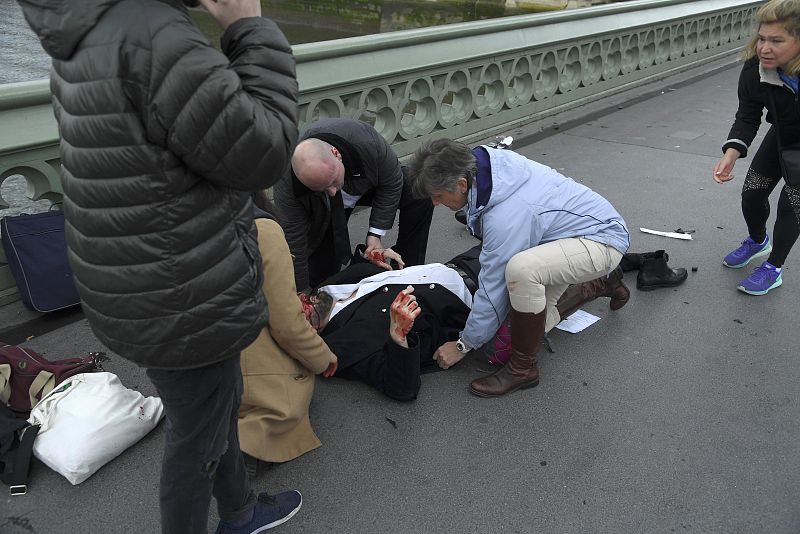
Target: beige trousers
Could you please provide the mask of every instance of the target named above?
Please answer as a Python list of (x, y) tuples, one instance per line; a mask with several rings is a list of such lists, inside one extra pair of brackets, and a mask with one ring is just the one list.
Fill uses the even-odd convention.
[(611, 272), (621, 261), (622, 253), (610, 246), (584, 238), (569, 238), (543, 244), (518, 253), (510, 259), (506, 267), (506, 281), (509, 292), (511, 306), (515, 310), (526, 313), (538, 313), (547, 310), (545, 331), (552, 329), (561, 319), (555, 306), (559, 298), (570, 284), (589, 281)]

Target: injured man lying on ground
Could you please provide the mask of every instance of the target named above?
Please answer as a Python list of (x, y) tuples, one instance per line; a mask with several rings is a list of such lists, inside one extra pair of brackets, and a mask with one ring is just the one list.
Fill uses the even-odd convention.
[[(441, 370), (434, 358), (436, 350), (445, 342), (457, 340), (469, 314), (480, 268), (478, 262), (478, 248), (456, 257), (445, 265), (436, 263), (386, 271), (369, 263), (355, 263), (331, 278), (311, 297), (305, 297), (306, 316), (338, 359), (337, 377), (365, 382), (394, 400), (407, 401), (415, 400), (421, 386), (420, 374)], [(607, 276), (570, 286), (556, 304), (562, 320), (577, 310), (579, 306), (600, 296), (609, 297)]]
[[(402, 401), (415, 400), (421, 385), (420, 375), (440, 369), (432, 357), (436, 349), (444, 342), (456, 340), (466, 321), (472, 301), (472, 297), (461, 275), (455, 270), (440, 264), (427, 264), (388, 272), (367, 262), (349, 266), (329, 280), (312, 298), (316, 308), (307, 313), (312, 323), (320, 327), (323, 340), (338, 358), (338, 368), (334, 376), (367, 383), (391, 398)], [(327, 314), (330, 309), (330, 318), (319, 320), (316, 316)]]

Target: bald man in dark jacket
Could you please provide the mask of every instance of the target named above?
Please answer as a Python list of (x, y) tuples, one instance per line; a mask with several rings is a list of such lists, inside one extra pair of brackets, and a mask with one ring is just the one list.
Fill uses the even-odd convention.
[(253, 219), (252, 192), (271, 186), (288, 168), (296, 135), (297, 89), (293, 56), (284, 36), (273, 22), (262, 18), (259, 0), (200, 1), (224, 29), (220, 53), (198, 29), (179, 0), (19, 0), (26, 18), (53, 60), (51, 79), (54, 110), (59, 127), (68, 255), (86, 316), (97, 338), (120, 355), (144, 367), (164, 403), (167, 424), (161, 482), (161, 511), (163, 532), (206, 532), (208, 508), (213, 491), (222, 520), (218, 532), (239, 532), (232, 528), (253, 523), (263, 526), (294, 513), (302, 501), (298, 492), (287, 492), (270, 501), (256, 497), (249, 486), (238, 445), (237, 412), (241, 394), (239, 352), (253, 341), (267, 322), (267, 307), (262, 291), (259, 249)]
[(350, 238), (346, 222), (356, 205), (371, 206), (365, 241), (365, 256), (373, 250), (385, 250), (382, 240), (393, 224), (399, 210), (399, 225), (397, 241), (392, 248), (407, 266), (424, 264), (433, 207), (431, 200), (414, 198), (404, 170), (389, 143), (369, 124), (356, 120), (340, 118), (324, 118), (308, 124), (301, 133), (292, 161), (292, 170), (274, 188), (279, 219), (294, 259), (296, 284), (299, 290), (315, 287), (322, 281), (340, 270), (351, 258)]

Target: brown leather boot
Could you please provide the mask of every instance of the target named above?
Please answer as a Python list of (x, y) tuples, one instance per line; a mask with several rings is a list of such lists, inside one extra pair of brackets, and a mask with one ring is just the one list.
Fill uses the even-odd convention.
[(584, 304), (600, 297), (611, 297), (610, 308), (617, 311), (629, 301), (630, 292), (623, 282), (623, 273), (621, 268), (617, 267), (608, 275), (587, 282), (570, 285), (559, 299), (556, 305), (561, 319), (567, 318)]
[(501, 368), (489, 376), (471, 381), (469, 389), (472, 394), (483, 397), (492, 397), (501, 396), (519, 389), (524, 389), (538, 385), (539, 379), (539, 371), (537, 365), (537, 354), (543, 338), (546, 319), (546, 312), (535, 313), (523, 313), (512, 309), (510, 314), (511, 322), (512, 352), (510, 360)]
[(617, 310), (623, 307), (628, 301), (631, 293), (623, 281), (623, 270), (618, 265), (610, 274), (603, 278), (603, 287), (598, 296), (611, 297), (609, 305), (611, 310)]

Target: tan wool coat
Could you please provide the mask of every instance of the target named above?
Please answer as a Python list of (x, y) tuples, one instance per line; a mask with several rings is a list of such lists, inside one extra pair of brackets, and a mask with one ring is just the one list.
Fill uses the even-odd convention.
[(269, 322), (253, 343), (241, 353), (241, 366), (244, 383), (244, 389), (238, 424), (241, 451), (268, 462), (286, 462), (322, 445), (311, 427), (308, 411), (314, 387), (315, 374), (323, 372), (329, 364), (331, 352), (304, 317), (300, 301), (297, 296), (292, 258), (282, 230), (276, 222), (268, 219), (256, 219), (264, 277), (263, 291), (268, 304)]

